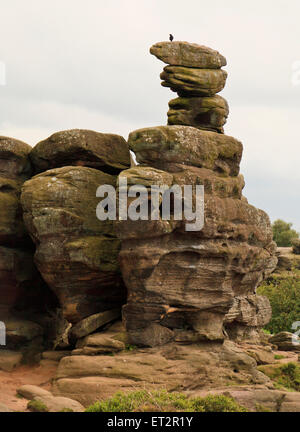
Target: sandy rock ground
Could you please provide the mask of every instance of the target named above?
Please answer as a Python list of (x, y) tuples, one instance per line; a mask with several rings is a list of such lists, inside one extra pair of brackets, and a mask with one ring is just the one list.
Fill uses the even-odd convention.
[(37, 366), (21, 366), (11, 372), (0, 371), (0, 402), (9, 408), (19, 412), (29, 412), (27, 409), (28, 400), (17, 396), (16, 393), (17, 388), (25, 384), (30, 384), (39, 386), (47, 390), (51, 390), (51, 381), (55, 374), (58, 363), (54, 362), (42, 362), (42, 364)]

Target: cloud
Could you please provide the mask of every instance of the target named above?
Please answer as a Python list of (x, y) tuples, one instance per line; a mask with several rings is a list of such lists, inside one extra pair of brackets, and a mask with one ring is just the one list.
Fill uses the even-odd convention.
[(299, 108), (300, 86), (292, 85), (292, 67), (300, 58), (300, 29), (299, 25), (300, 5), (299, 0), (254, 0), (250, 2), (214, 0), (204, 3), (194, 0), (183, 3), (179, 0), (117, 0), (110, 2), (99, 0), (87, 0), (83, 3), (78, 0), (28, 0), (24, 2), (9, 0), (1, 10), (0, 36), (2, 41), (0, 59), (6, 66), (6, 86), (0, 86), (0, 133), (22, 139), (32, 145), (55, 131), (77, 127), (121, 134), (126, 137), (130, 131), (138, 128), (166, 124), (168, 101), (177, 95), (160, 86), (159, 75), (164, 65), (149, 54), (149, 46), (160, 40), (165, 40), (170, 32), (178, 39), (201, 43), (217, 49), (227, 57), (229, 74), (226, 87), (222, 94), (229, 101), (230, 111), (226, 133), (238, 138), (244, 143), (244, 154), (241, 169), (246, 179), (245, 193), (250, 202), (266, 210), (273, 219), (281, 217), (293, 222), (300, 231), (300, 215), (297, 203), (300, 178), (299, 162)]

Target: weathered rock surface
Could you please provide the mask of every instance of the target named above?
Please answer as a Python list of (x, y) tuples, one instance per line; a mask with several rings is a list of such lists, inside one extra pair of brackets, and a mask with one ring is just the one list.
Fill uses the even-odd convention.
[(218, 52), (202, 45), (180, 41), (175, 41), (171, 42), (165, 41), (167, 42), (160, 42), (153, 45), (150, 49), (150, 53), (152, 54), (165, 63), (172, 65), (203, 68), (206, 69), (217, 69), (226, 65), (226, 59)]
[(249, 295), (246, 297), (235, 297), (231, 308), (225, 317), (225, 322), (226, 331), (229, 333), (230, 337), (236, 340), (248, 338), (254, 340), (259, 340), (258, 334), (255, 334), (257, 328), (261, 328), (267, 324), (270, 320), (272, 315), (272, 311), (270, 303), (267, 297), (254, 295)]
[(118, 340), (118, 338), (122, 338), (125, 336), (121, 333), (120, 335), (108, 332), (103, 333), (95, 333), (85, 337), (77, 342), (76, 347), (77, 349), (73, 350), (72, 355), (96, 355), (108, 353), (115, 353), (121, 351), (125, 349), (125, 344), (122, 340)]
[(0, 175), (1, 177), (15, 180), (21, 183), (30, 177), (32, 173), (32, 167), (30, 162), (29, 155), (32, 149), (29, 145), (21, 141), (8, 137), (0, 136)]
[(119, 318), (121, 316), (121, 312), (120, 308), (109, 310), (91, 315), (76, 324), (72, 327), (70, 336), (77, 339), (81, 338), (92, 333), (96, 330), (108, 323)]
[(47, 360), (59, 362), (63, 357), (71, 355), (71, 351), (63, 350), (60, 350), (56, 351), (46, 351), (42, 353), (42, 359)]
[(180, 66), (166, 66), (160, 76), (162, 81), (161, 85), (164, 87), (169, 87), (172, 91), (177, 92), (179, 96), (183, 97), (200, 96), (212, 96), (221, 91), (225, 86), (227, 76), (227, 72), (221, 69), (207, 69), (191, 68)]
[(37, 397), (51, 396), (50, 392), (40, 387), (35, 385), (31, 385), (27, 384), (28, 385), (23, 385), (17, 389), (17, 394), (18, 394), (29, 400), (31, 400)]
[(276, 269), (276, 273), (280, 273), (283, 271), (292, 271), (293, 268), (298, 269), (300, 269), (300, 258), (297, 253), (296, 255), (293, 251), (293, 247), (278, 247), (276, 251), (276, 253), (278, 257), (278, 263)]
[(208, 169), (224, 175), (237, 176), (239, 172), (239, 165), (241, 160), (243, 147), (239, 141), (229, 136), (218, 134), (212, 132), (199, 130), (195, 128), (186, 126), (161, 126), (149, 128), (140, 129), (129, 134), (129, 144), (130, 148), (136, 155), (137, 161), (141, 164), (146, 165), (169, 172), (182, 171), (182, 165)]
[[(238, 175), (242, 149), (241, 143), (230, 137), (185, 126), (166, 126), (135, 131), (129, 135), (129, 146), (135, 152), (140, 165), (129, 170), (123, 171), (119, 178), (127, 179), (128, 186), (142, 183), (149, 191), (150, 185), (204, 185), (205, 196), (204, 203), (205, 224), (201, 231), (187, 232), (185, 216), (182, 220), (163, 220), (161, 213), (156, 220), (122, 220), (117, 222), (117, 229), (122, 242), (120, 261), (123, 277), (128, 290), (127, 304), (123, 307), (123, 316), (131, 342), (138, 345), (155, 346), (174, 340), (183, 343), (192, 343), (201, 340), (224, 340), (224, 325), (230, 327), (230, 333), (233, 338), (253, 337), (257, 329), (267, 323), (270, 318), (270, 305), (267, 299), (255, 297), (255, 290), (264, 277), (271, 273), (277, 262), (269, 218), (264, 212), (250, 205), (242, 198), (243, 178)], [(132, 205), (129, 198), (128, 206)]]
[(203, 130), (207, 130), (221, 133), (225, 133), (223, 127), (226, 122), (229, 112), (228, 102), (220, 96), (216, 95), (211, 97), (205, 97), (177, 98), (169, 101), (168, 121), (168, 125), (181, 125), (192, 126)]
[(105, 184), (114, 186), (116, 181), (115, 177), (92, 168), (84, 167), (64, 167), (47, 171), (34, 177), (24, 184), (21, 199), (24, 212), (24, 221), (31, 236), (37, 247), (35, 255), (35, 261), (40, 272), (44, 279), (57, 296), (63, 309), (64, 317), (72, 323), (76, 323), (89, 315), (118, 307), (124, 302), (125, 292), (122, 282), (117, 260), (120, 244), (114, 233), (112, 221), (99, 221), (96, 216), (96, 207), (100, 200), (96, 195), (96, 191), (99, 186)]
[(209, 395), (218, 395), (222, 394), (233, 398), (240, 404), (245, 407), (251, 412), (300, 412), (300, 394), (296, 392), (291, 393), (277, 390), (272, 390), (264, 388), (258, 388), (246, 386), (240, 386), (242, 387), (230, 389), (231, 388), (216, 389), (208, 391), (200, 391), (192, 392), (190, 396), (197, 397), (197, 396), (202, 397)]
[(292, 242), (293, 253), (296, 255), (300, 255), (300, 239), (297, 239)]
[(77, 401), (69, 398), (63, 397), (57, 397), (50, 395), (45, 396), (36, 396), (33, 400), (33, 402), (38, 402), (42, 404), (42, 410), (39, 409), (40, 405), (37, 404), (35, 405), (28, 404), (28, 408), (33, 411), (40, 412), (38, 411), (44, 412), (44, 408), (48, 412), (84, 412), (84, 407)]
[(169, 391), (184, 391), (200, 389), (215, 385), (226, 385), (253, 383), (272, 386), (268, 378), (256, 369), (256, 361), (238, 348), (231, 342), (226, 341), (224, 345), (214, 344), (204, 344), (185, 346), (170, 344), (161, 348), (153, 348), (117, 353), (113, 356), (74, 356), (63, 358), (60, 362), (52, 389), (53, 394), (73, 398), (86, 406), (100, 399), (112, 396), (117, 390), (128, 391), (135, 389), (158, 389), (165, 388)]
[(31, 295), (33, 286), (35, 293), (35, 303), (40, 303), (37, 299), (43, 290), (41, 280), (33, 262), (33, 246), (27, 233), (22, 218), (22, 210), (20, 202), (21, 187), (24, 181), (28, 179), (32, 173), (32, 168), (29, 156), (31, 148), (28, 144), (12, 138), (4, 137), (0, 137), (0, 255), (0, 320), (11, 318), (12, 310), (17, 308), (18, 304), (22, 304), (24, 308), (31, 309)]
[(38, 143), (31, 151), (30, 157), (36, 172), (46, 171), (50, 169), (73, 165), (90, 167), (100, 169), (104, 172), (111, 174), (117, 174), (122, 170), (130, 167), (130, 156), (127, 144), (124, 138), (118, 135), (100, 133), (89, 130), (73, 129), (55, 133), (45, 140)]
[(32, 284), (37, 276), (33, 261), (33, 253), (23, 249), (11, 248), (0, 246), (0, 304), (8, 310), (13, 307), (23, 294), (25, 295), (28, 285)]
[(269, 339), (269, 342), (277, 346), (279, 350), (286, 351), (300, 351), (300, 340), (297, 335), (293, 335), (292, 333), (288, 332), (280, 332), (273, 336)]
[(4, 370), (5, 371), (10, 372), (14, 369), (21, 364), (23, 356), (21, 352), (14, 351), (5, 349), (0, 349), (0, 370)]

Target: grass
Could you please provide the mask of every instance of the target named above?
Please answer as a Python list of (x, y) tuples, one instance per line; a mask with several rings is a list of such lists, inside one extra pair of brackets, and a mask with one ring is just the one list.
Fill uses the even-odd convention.
[(275, 360), (279, 360), (285, 358), (285, 357), (286, 356), (282, 355), (275, 354), (274, 357)]
[(257, 368), (271, 378), (274, 381), (276, 388), (280, 389), (284, 388), (290, 391), (300, 391), (300, 365), (294, 362), (290, 362), (285, 364), (279, 365), (272, 365), (260, 366)]
[(128, 351), (132, 351), (137, 349), (137, 346), (136, 345), (126, 344), (125, 345), (125, 350)]
[(202, 398), (198, 397), (192, 398), (188, 398), (185, 394), (176, 392), (170, 393), (165, 390), (148, 391), (146, 390), (139, 390), (125, 394), (122, 392), (118, 392), (110, 398), (102, 401), (98, 401), (86, 409), (86, 412), (147, 412), (151, 411), (162, 412), (175, 412), (179, 411), (186, 412), (247, 412), (246, 408), (238, 404), (233, 398), (223, 395), (209, 395)]
[(49, 411), (46, 405), (40, 401), (36, 400), (29, 401), (27, 408), (31, 410), (31, 411), (38, 412), (47, 412)]

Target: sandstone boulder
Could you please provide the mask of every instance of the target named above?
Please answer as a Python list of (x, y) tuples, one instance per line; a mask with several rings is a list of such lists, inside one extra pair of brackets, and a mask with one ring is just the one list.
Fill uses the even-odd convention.
[(89, 130), (74, 129), (55, 133), (45, 140), (38, 143), (31, 151), (30, 157), (36, 172), (39, 172), (70, 165), (85, 166), (100, 169), (104, 172), (111, 174), (117, 174), (122, 170), (130, 167), (130, 156), (127, 144), (124, 138), (118, 135), (100, 133)]
[(32, 149), (29, 145), (21, 141), (8, 137), (0, 136), (0, 176), (4, 178), (11, 179), (22, 182), (29, 178), (32, 173), (32, 167), (30, 162), (29, 155)]
[(89, 315), (119, 307), (124, 302), (125, 294), (117, 260), (120, 244), (114, 233), (112, 220), (101, 221), (96, 218), (96, 207), (100, 200), (96, 195), (97, 188), (101, 185), (106, 184), (114, 186), (116, 181), (115, 177), (92, 168), (84, 167), (64, 167), (47, 171), (36, 176), (24, 184), (21, 199), (24, 212), (24, 221), (31, 236), (37, 247), (35, 255), (35, 261), (43, 278), (58, 297), (66, 319), (75, 324)]
[(5, 372), (10, 372), (15, 369), (15, 368), (21, 364), (23, 356), (21, 352), (14, 351), (0, 348), (0, 370), (7, 371)]
[(28, 409), (32, 411), (39, 412), (84, 412), (84, 407), (77, 401), (69, 398), (63, 397), (57, 397), (50, 395), (46, 395), (44, 396), (36, 396), (28, 405)]
[(223, 127), (226, 122), (229, 112), (227, 101), (223, 98), (217, 95), (210, 97), (205, 97), (177, 98), (169, 101), (168, 121), (168, 125), (181, 125), (192, 126), (203, 130), (207, 130), (221, 133), (225, 133)]
[(140, 129), (129, 134), (129, 148), (136, 154), (137, 162), (168, 172), (181, 171), (177, 166), (182, 164), (202, 168), (206, 168), (225, 175), (237, 176), (239, 172), (239, 165), (241, 160), (243, 147), (239, 141), (231, 137), (212, 132), (199, 130), (195, 128), (186, 126), (161, 126), (149, 128)]
[(115, 309), (109, 310), (88, 316), (79, 322), (74, 325), (71, 330), (71, 337), (78, 339), (83, 337), (92, 333), (99, 328), (112, 321), (115, 320), (121, 316), (120, 307)]
[(175, 41), (171, 42), (165, 41), (167, 42), (160, 42), (153, 45), (150, 49), (150, 53), (152, 54), (165, 63), (172, 65), (210, 69), (217, 69), (226, 65), (226, 59), (218, 52), (202, 45), (180, 41)]
[(269, 339), (269, 342), (277, 346), (279, 350), (286, 351), (300, 351), (300, 340), (297, 335), (293, 335), (292, 333), (288, 332), (281, 332), (276, 334)]
[(27, 384), (28, 385), (23, 385), (17, 389), (17, 394), (29, 400), (31, 400), (35, 398), (36, 397), (51, 396), (50, 392), (40, 387), (35, 385), (31, 385)]
[(169, 87), (172, 91), (177, 92), (180, 97), (203, 96), (212, 96), (221, 91), (225, 86), (227, 76), (227, 72), (221, 69), (203, 69), (180, 66), (166, 66), (160, 76), (162, 81), (161, 85), (164, 87)]

